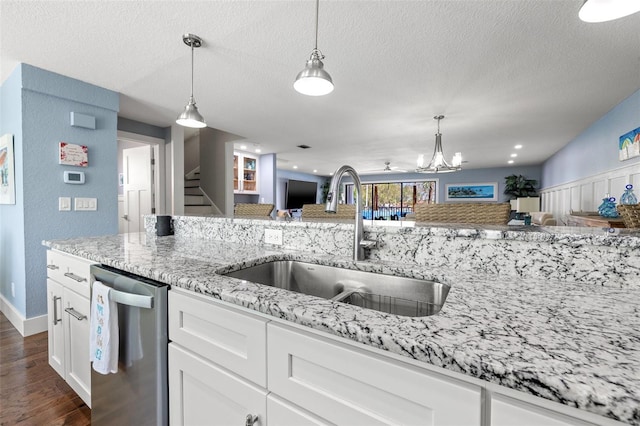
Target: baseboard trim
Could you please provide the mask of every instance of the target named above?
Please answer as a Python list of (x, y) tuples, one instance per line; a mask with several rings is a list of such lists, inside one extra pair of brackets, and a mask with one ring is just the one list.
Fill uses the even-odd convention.
[(47, 323), (47, 315), (43, 315), (31, 318), (24, 318), (20, 312), (2, 295), (0, 293), (0, 310), (7, 318), (20, 334), (25, 337), (47, 331), (48, 324)]

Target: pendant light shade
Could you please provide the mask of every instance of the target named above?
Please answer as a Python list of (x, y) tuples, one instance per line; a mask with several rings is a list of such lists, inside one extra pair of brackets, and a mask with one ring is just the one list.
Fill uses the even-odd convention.
[(203, 117), (199, 112), (197, 108), (193, 94), (193, 69), (194, 49), (202, 46), (202, 39), (196, 35), (190, 34), (183, 34), (183, 40), (185, 44), (191, 47), (191, 93), (189, 102), (182, 113), (176, 118), (176, 123), (183, 126), (193, 128), (202, 128), (206, 127), (206, 123)]
[(640, 11), (640, 1), (632, 0), (585, 0), (585, 1), (579, 12), (579, 17), (582, 21), (591, 23), (604, 22), (613, 20), (627, 16)]
[(443, 115), (439, 115), (434, 117), (438, 122), (438, 131), (436, 137), (435, 146), (433, 156), (429, 164), (425, 168), (424, 163), (424, 156), (419, 154), (416, 172), (423, 173), (444, 173), (453, 172), (461, 170), (462, 156), (460, 152), (454, 154), (451, 164), (447, 163), (443, 153), (441, 136), (439, 125), (441, 119), (445, 119)]
[(294, 89), (300, 93), (310, 96), (320, 96), (325, 95), (333, 91), (334, 87), (332, 78), (324, 68), (322, 60), (325, 57), (317, 47), (318, 33), (318, 20), (319, 0), (316, 0), (316, 15), (315, 38), (315, 48), (313, 49), (309, 59), (306, 63), (305, 68), (298, 74), (294, 83)]

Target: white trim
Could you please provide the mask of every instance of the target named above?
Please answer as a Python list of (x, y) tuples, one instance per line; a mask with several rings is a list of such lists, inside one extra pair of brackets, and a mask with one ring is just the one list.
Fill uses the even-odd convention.
[(0, 294), (0, 312), (2, 312), (21, 335), (25, 337), (47, 331), (47, 314), (26, 319), (4, 296)]
[(117, 139), (123, 141), (142, 143), (153, 146), (154, 170), (153, 194), (154, 201), (154, 207), (156, 210), (156, 214), (163, 214), (167, 211), (166, 200), (165, 184), (166, 180), (166, 168), (165, 151), (164, 147), (167, 142), (163, 139), (119, 130), (117, 133)]
[(640, 163), (635, 163), (565, 183), (544, 188), (540, 191), (541, 205), (541, 210), (552, 213), (560, 225), (565, 224), (571, 211), (596, 211), (603, 198), (608, 194), (616, 198), (617, 203), (624, 190), (624, 186), (629, 183), (633, 184), (635, 196), (640, 197)]

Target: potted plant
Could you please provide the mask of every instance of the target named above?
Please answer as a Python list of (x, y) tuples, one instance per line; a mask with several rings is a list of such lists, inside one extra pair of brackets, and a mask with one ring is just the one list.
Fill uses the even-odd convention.
[(536, 187), (538, 183), (537, 180), (529, 179), (522, 175), (516, 175), (514, 174), (509, 176), (505, 177), (505, 185), (504, 194), (508, 196), (508, 200), (516, 199), (519, 197), (533, 197), (537, 196), (537, 191)]

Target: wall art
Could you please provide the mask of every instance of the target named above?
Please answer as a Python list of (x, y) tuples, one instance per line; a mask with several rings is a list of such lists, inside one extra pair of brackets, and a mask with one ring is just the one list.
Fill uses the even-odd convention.
[(640, 127), (623, 135), (619, 139), (619, 160), (622, 161), (635, 157), (640, 156)]
[(72, 144), (65, 142), (59, 142), (59, 164), (66, 165), (84, 167), (88, 167), (88, 146)]
[(497, 182), (495, 183), (476, 183), (468, 184), (464, 183), (450, 184), (445, 184), (445, 201), (462, 201), (469, 202), (492, 201), (497, 201)]
[(6, 134), (0, 137), (0, 204), (15, 204), (15, 176), (14, 161), (13, 138), (13, 134)]

